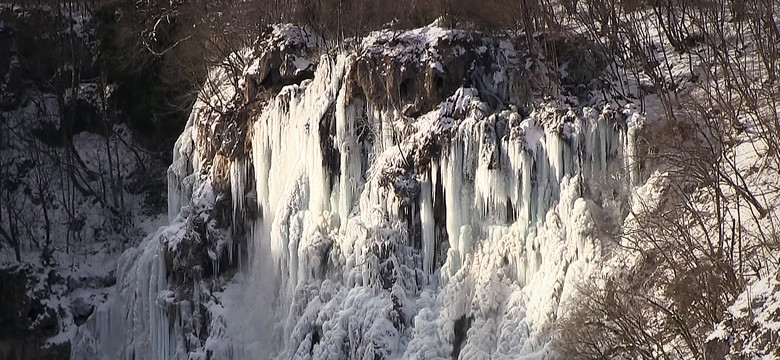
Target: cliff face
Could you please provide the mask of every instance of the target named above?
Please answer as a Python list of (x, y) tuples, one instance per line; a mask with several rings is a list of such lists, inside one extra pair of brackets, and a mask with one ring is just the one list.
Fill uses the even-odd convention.
[[(601, 205), (591, 200), (591, 183), (613, 181), (612, 191), (624, 191), (638, 180), (638, 164), (633, 160), (634, 134), (643, 119), (630, 108), (580, 106), (590, 99), (580, 86), (576, 94), (545, 67), (545, 63), (503, 39), (431, 26), (411, 31), (374, 33), (353, 50), (322, 52), (314, 36), (300, 27), (278, 26), (255, 47), (228, 59), (245, 65), (240, 73), (214, 69), (174, 150), (174, 160), (169, 170), (169, 224), (119, 260), (117, 294), (79, 329), (72, 351), (73, 358), (350, 358), (498, 358), (548, 354), (549, 329), (578, 282), (600, 260), (604, 237), (592, 218)], [(595, 55), (571, 66), (571, 73), (593, 74), (584, 84), (598, 76), (599, 60)], [(539, 100), (551, 90), (570, 103)]]

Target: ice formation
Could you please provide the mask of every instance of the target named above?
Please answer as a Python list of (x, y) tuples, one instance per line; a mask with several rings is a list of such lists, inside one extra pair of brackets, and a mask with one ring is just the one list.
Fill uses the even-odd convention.
[[(410, 117), (395, 106), (379, 104), (350, 90), (358, 54), (322, 55), (312, 79), (285, 86), (246, 121), (248, 150), (230, 158), (207, 149), (218, 120), (200, 99), (174, 149), (174, 161), (169, 171), (169, 225), (121, 258), (116, 295), (81, 328), (73, 347), (73, 358), (172, 359), (202, 358), (229, 359), (359, 359), (512, 358), (543, 357), (549, 352), (547, 330), (576, 284), (600, 259), (601, 241), (593, 220), (594, 202), (587, 198), (592, 181), (615, 181), (627, 186), (638, 181), (638, 166), (633, 159), (633, 135), (642, 118), (631, 109), (572, 108), (553, 102), (543, 103), (524, 116), (513, 107), (497, 106), (485, 100), (488, 95), (509, 98), (516, 87), (510, 69), (520, 63), (515, 49), (505, 42), (476, 48), (508, 61), (486, 75), (495, 82), (480, 89), (461, 87), (425, 113)], [(213, 292), (194, 279), (189, 299), (171, 290), (172, 265), (166, 262), (172, 248), (188, 246), (187, 227), (195, 218), (216, 211), (218, 178), (228, 182), (230, 235), (224, 248), (232, 262), (246, 260), (232, 280)], [(435, 49), (439, 41), (450, 41), (464, 34), (432, 27), (402, 34), (402, 47), (381, 50), (402, 62), (407, 56), (425, 64), (426, 71), (445, 72)], [(232, 98), (239, 90), (226, 86), (211, 96)], [(208, 252), (217, 268), (221, 257), (218, 249)], [(366, 49), (382, 39), (379, 34), (363, 42)], [(224, 76), (215, 70), (212, 81)]]
[(171, 293), (168, 289), (165, 268), (165, 262), (158, 252), (161, 237), (177, 229), (173, 227), (162, 230), (147, 240), (139, 247), (126, 251), (120, 258), (118, 268), (117, 290), (113, 297), (97, 311), (83, 327), (79, 328), (76, 340), (72, 345), (72, 358), (95, 358), (98, 354), (107, 359), (129, 359), (145, 357), (159, 359), (173, 358), (177, 345), (178, 324), (169, 324), (166, 306)]

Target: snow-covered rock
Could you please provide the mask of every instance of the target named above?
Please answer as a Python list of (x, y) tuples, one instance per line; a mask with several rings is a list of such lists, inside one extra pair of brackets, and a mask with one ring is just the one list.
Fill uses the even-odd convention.
[(776, 346), (780, 338), (780, 271), (773, 276), (756, 281), (737, 297), (736, 301), (728, 309), (728, 313), (725, 320), (719, 324), (710, 334), (705, 345), (705, 358), (709, 359), (780, 358), (780, 349)]

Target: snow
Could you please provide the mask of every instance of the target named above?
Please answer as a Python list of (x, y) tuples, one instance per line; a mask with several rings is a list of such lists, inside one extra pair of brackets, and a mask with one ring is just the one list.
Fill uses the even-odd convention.
[[(378, 51), (397, 59), (402, 63), (406, 63), (406, 59), (411, 57), (420, 56), (428, 49), (435, 51), (436, 45), (440, 42), (447, 41), (451, 41), (469, 36), (468, 32), (457, 30), (447, 29), (434, 25), (412, 30), (400, 32), (392, 31), (381, 31), (373, 32), (367, 36), (362, 41), (362, 48), (372, 51)], [(422, 61), (426, 60), (428, 55), (419, 59)], [(433, 54), (429, 56), (435, 56), (435, 52)]]
[(312, 62), (305, 58), (301, 57), (296, 57), (293, 63), (296, 69), (295, 71), (295, 75), (298, 75), (299, 73), (308, 69), (313, 65)]
[(302, 44), (307, 48), (315, 48), (319, 46), (321, 41), (310, 28), (298, 26), (291, 24), (274, 24), (272, 27), (272, 33), (270, 37), (271, 41), (274, 42), (280, 41), (284, 43), (282, 50), (284, 50), (284, 46), (289, 46)]

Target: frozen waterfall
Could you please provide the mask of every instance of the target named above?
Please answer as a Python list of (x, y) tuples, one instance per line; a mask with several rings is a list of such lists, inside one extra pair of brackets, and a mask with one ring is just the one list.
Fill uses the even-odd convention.
[[(603, 245), (593, 218), (598, 205), (590, 198), (594, 183), (612, 182), (626, 188), (639, 181), (632, 134), (642, 119), (633, 109), (578, 108), (547, 101), (523, 116), (515, 107), (497, 107), (488, 103), (476, 87), (460, 87), (424, 115), (408, 116), (396, 106), (381, 105), (351, 90), (357, 54), (322, 55), (311, 79), (283, 87), (258, 111), (250, 113), (245, 127), (247, 150), (226, 156), (209, 148), (221, 118), (209, 112), (206, 98), (198, 101), (175, 147), (169, 175), (169, 217), (172, 223), (121, 257), (115, 295), (80, 328), (73, 347), (73, 359), (380, 359), (390, 358), (419, 359), (544, 357), (548, 352), (546, 329), (569, 299), (578, 280), (597, 266)], [(174, 281), (173, 263), (192, 242), (216, 239), (208, 249), (213, 275)], [(211, 225), (225, 196), (230, 198), (225, 230)], [(511, 65), (518, 62), (515, 49), (502, 45), (490, 49)], [(415, 33), (424, 47), (447, 34), (440, 29)], [(220, 275), (224, 255), (239, 265), (234, 275)], [(491, 88), (512, 92), (504, 73)], [(213, 97), (232, 97), (238, 90), (227, 86)], [(191, 230), (203, 221), (205, 238)], [(212, 82), (224, 76), (215, 70)]]

